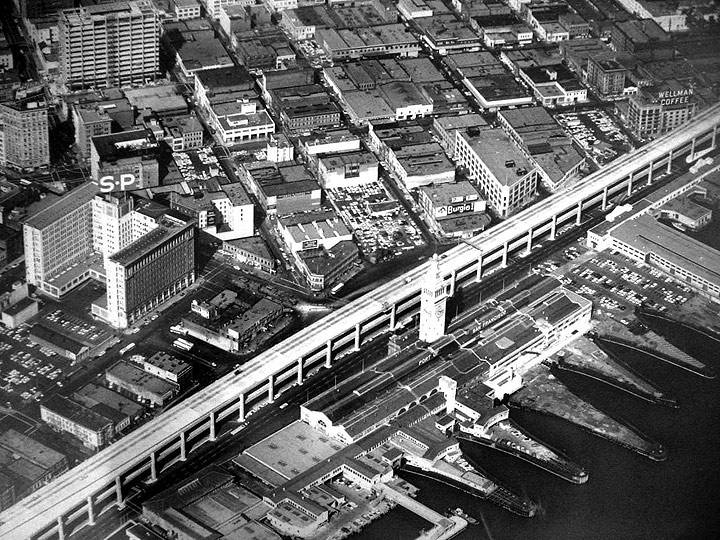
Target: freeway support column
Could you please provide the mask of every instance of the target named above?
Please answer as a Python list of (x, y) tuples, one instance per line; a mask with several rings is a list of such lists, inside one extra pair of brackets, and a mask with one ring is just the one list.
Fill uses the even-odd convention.
[(116, 498), (116, 503), (119, 508), (124, 508), (125, 504), (123, 494), (122, 483), (121, 476), (116, 476), (115, 480)]
[(634, 173), (629, 174), (628, 183), (627, 196), (630, 197), (632, 193)]
[(65, 540), (65, 536), (64, 517), (62, 516), (58, 516), (57, 521), (57, 530), (58, 540)]
[(301, 356), (298, 360), (297, 371), (297, 384), (302, 386), (303, 382), (303, 359)]
[(508, 242), (505, 242), (503, 247), (502, 260), (501, 267), (504, 268), (507, 266), (509, 247)]
[(668, 174), (670, 174), (672, 169), (673, 152), (673, 148), (669, 151), (668, 158), (666, 172)]
[(358, 322), (355, 326), (354, 344), (354, 348), (355, 352), (360, 350), (361, 340), (361, 324), (359, 323)]
[(211, 411), (209, 415), (209, 441), (215, 441), (216, 439), (216, 415), (215, 411)]
[(274, 376), (270, 375), (268, 379), (268, 403), (273, 403), (275, 398), (274, 389)]
[(531, 252), (532, 248), (533, 232), (532, 227), (528, 232), (527, 242), (526, 249), (526, 253), (528, 256)]
[(326, 346), (326, 351), (325, 368), (330, 369), (332, 365), (332, 340), (328, 340)]
[(557, 228), (557, 215), (553, 215), (551, 223), (550, 235), (549, 239), (552, 241), (556, 240)]
[(184, 431), (180, 433), (180, 446), (179, 444), (180, 452), (180, 460), (182, 461), (186, 461), (187, 457), (186, 437), (186, 433)]
[(481, 281), (483, 274), (483, 255), (481, 252), (478, 257), (476, 275), (476, 283), (478, 283)]
[(244, 393), (241, 393), (239, 399), (238, 420), (240, 422), (244, 422), (245, 420), (245, 397)]
[(711, 148), (714, 149), (716, 145), (717, 126), (716, 124), (713, 128), (713, 131), (711, 141)]
[(653, 161), (651, 161), (649, 165), (647, 180), (647, 186), (651, 185), (652, 182), (654, 165)]
[(93, 499), (92, 495), (87, 497), (88, 522), (88, 525), (92, 526), (95, 525), (95, 512)]
[(152, 483), (157, 481), (157, 457), (156, 452), (151, 452), (149, 458), (150, 456), (150, 482)]
[(580, 226), (582, 222), (582, 207), (583, 203), (581, 199), (578, 203), (577, 211), (576, 216), (576, 226)]
[(390, 311), (389, 319), (389, 323), (390, 331), (392, 331), (395, 329), (396, 321), (397, 310), (397, 306), (396, 304), (392, 304)]
[(608, 187), (606, 186), (603, 191), (602, 204), (602, 211), (606, 211), (607, 207), (608, 191)]
[(695, 157), (696, 138), (693, 138), (691, 144), (690, 156), (690, 160), (691, 162), (694, 161)]

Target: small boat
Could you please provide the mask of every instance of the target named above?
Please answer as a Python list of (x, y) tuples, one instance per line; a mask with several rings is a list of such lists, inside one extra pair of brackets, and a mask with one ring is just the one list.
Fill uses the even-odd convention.
[(457, 508), (451, 511), (451, 513), (460, 517), (464, 519), (470, 524), (476, 524), (477, 520), (474, 518), (465, 513), (460, 507)]

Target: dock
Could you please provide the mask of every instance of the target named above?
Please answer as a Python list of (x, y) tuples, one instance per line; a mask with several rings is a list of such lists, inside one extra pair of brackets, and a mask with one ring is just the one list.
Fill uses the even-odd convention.
[(572, 483), (579, 484), (587, 482), (588, 474), (586, 470), (563, 455), (529, 434), (512, 421), (506, 420), (490, 428), (487, 438), (473, 433), (464, 433), (456, 435), (458, 439), (485, 446), (507, 454), (527, 462)]
[(432, 528), (422, 532), (416, 538), (416, 540), (444, 540), (452, 538), (467, 527), (468, 523), (466, 520), (459, 516), (446, 517), (405, 494), (398, 491), (384, 483), (382, 490), (385, 496), (396, 503), (433, 524)]
[(552, 357), (552, 361), (561, 369), (581, 374), (650, 402), (677, 408), (677, 404), (675, 400), (669, 397), (644, 378), (634, 372), (611, 351), (605, 351), (588, 338), (581, 337), (569, 345)]
[(511, 406), (534, 411), (560, 418), (578, 426), (596, 435), (634, 451), (655, 461), (663, 461), (667, 457), (665, 448), (660, 444), (650, 440), (638, 430), (620, 422), (575, 395), (542, 364), (527, 374), (528, 380), (526, 386), (513, 395), (510, 402)]

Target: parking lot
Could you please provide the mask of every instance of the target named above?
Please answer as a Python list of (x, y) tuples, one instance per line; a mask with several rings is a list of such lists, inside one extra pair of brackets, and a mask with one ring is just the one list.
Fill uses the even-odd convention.
[(606, 164), (619, 156), (631, 150), (631, 143), (614, 120), (605, 112), (601, 110), (587, 110), (589, 111), (557, 113), (555, 118), (569, 135), (573, 137), (581, 146), (589, 157), (599, 166)]
[(629, 324), (634, 308), (644, 303), (662, 312), (685, 303), (696, 294), (692, 290), (657, 270), (646, 265), (640, 265), (616, 255), (600, 253), (572, 269), (567, 275), (568, 287), (585, 296), (593, 299), (597, 308), (607, 311), (609, 315), (621, 314), (620, 323)]
[(25, 326), (17, 329), (10, 329), (0, 324), (0, 388), (3, 402), (9, 402), (15, 406), (26, 405), (34, 401), (39, 401), (46, 392), (54, 386), (62, 386), (61, 380), (70, 370), (70, 360), (59, 355), (53, 351), (30, 341), (29, 336), (29, 327)]
[(331, 67), (333, 64), (332, 59), (328, 57), (323, 49), (313, 40), (306, 40), (304, 41), (297, 41), (294, 43), (297, 51), (302, 56), (306, 58), (312, 67), (318, 68), (321, 67)]
[(326, 192), (329, 199), (347, 226), (354, 232), (361, 251), (365, 257), (371, 260), (375, 258), (378, 262), (401, 254), (405, 251), (424, 245), (421, 234), (403, 207), (389, 194), (380, 182), (371, 182), (366, 184), (345, 188), (328, 189)]

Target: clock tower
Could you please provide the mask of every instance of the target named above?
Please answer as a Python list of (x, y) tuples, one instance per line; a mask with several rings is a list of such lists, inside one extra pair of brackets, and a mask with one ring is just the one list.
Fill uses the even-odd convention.
[(424, 279), (423, 286), (421, 293), (420, 320), (419, 336), (420, 340), (430, 343), (434, 342), (445, 334), (446, 302), (448, 295), (448, 286), (444, 281), (440, 272), (438, 255), (436, 253), (430, 262), (430, 265)]

